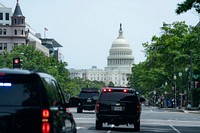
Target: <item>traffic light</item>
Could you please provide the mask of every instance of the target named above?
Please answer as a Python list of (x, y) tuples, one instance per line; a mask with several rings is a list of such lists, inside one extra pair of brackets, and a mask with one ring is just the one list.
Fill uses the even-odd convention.
[(21, 68), (21, 65), (20, 58), (13, 58), (13, 68)]

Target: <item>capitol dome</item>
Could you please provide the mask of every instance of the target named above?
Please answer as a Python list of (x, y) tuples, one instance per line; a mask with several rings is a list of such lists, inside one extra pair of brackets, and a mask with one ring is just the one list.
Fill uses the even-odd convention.
[(129, 44), (125, 38), (123, 36), (122, 24), (120, 24), (119, 34), (117, 38), (117, 39), (114, 40), (112, 44), (111, 49), (109, 51), (109, 56), (107, 58), (107, 65), (106, 69), (124, 68), (131, 68), (133, 63), (134, 63), (134, 58), (132, 54), (132, 50)]

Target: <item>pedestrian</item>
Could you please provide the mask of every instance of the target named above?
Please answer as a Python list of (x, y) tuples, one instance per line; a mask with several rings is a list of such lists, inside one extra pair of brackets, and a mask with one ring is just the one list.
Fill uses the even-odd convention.
[(186, 108), (187, 109), (191, 109), (191, 105), (189, 101)]

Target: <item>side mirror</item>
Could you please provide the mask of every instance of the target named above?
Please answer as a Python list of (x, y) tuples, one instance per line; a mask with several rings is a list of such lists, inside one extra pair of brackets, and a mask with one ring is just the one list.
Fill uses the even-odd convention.
[(75, 97), (70, 97), (69, 102), (68, 103), (69, 107), (77, 107), (79, 102), (79, 98)]
[(140, 102), (145, 102), (145, 98), (141, 97), (140, 100)]

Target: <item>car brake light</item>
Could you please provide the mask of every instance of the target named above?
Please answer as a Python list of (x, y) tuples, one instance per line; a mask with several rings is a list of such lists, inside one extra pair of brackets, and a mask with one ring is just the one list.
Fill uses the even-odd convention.
[(50, 113), (48, 109), (43, 109), (42, 112), (42, 133), (50, 133), (50, 125), (49, 121)]
[(42, 133), (50, 133), (50, 124), (48, 123), (42, 123)]
[(126, 93), (129, 91), (126, 89), (124, 89), (123, 92)]
[(106, 89), (103, 89), (103, 92), (106, 92)]
[(111, 90), (109, 87), (108, 92), (112, 92), (112, 88)]
[(49, 118), (50, 112), (49, 114), (49, 110), (45, 109), (42, 111), (42, 117), (45, 118)]

